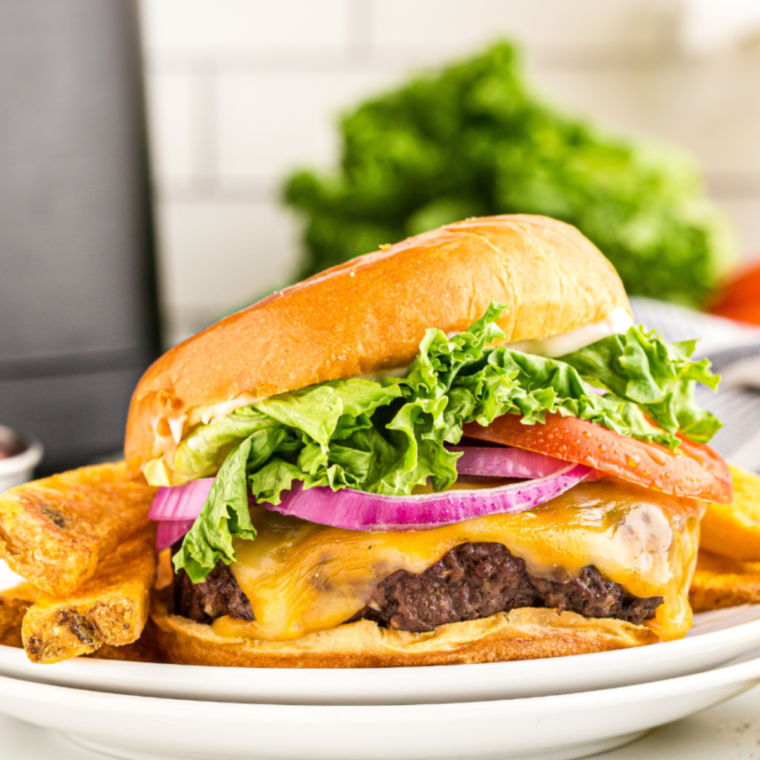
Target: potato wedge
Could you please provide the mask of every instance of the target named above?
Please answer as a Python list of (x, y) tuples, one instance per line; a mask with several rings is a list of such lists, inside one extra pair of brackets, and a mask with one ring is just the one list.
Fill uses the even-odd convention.
[(0, 496), (0, 555), (14, 571), (45, 592), (60, 597), (68, 596), (92, 576), (99, 562), (113, 552), (126, 537), (148, 523), (148, 510), (156, 490), (140, 480), (130, 479), (124, 462), (82, 468), (18, 486)]
[(23, 618), (26, 612), (39, 598), (40, 593), (31, 583), (21, 583), (16, 587), (0, 592), (0, 645), (16, 647), (22, 647), (21, 630)]
[(149, 619), (139, 639), (133, 643), (122, 646), (114, 646), (105, 644), (93, 653), (85, 656), (96, 659), (151, 663), (164, 663), (165, 659), (159, 647), (155, 629), (155, 624)]
[(760, 560), (760, 476), (733, 465), (729, 465), (732, 474), (734, 486), (734, 501), (731, 505), (709, 504), (701, 525), (701, 539), (700, 546), (712, 553), (740, 560)]
[(133, 643), (139, 638), (148, 619), (151, 591), (155, 581), (156, 563), (154, 530), (149, 526), (126, 540), (98, 566), (95, 575), (73, 594), (65, 598), (58, 598), (45, 594), (27, 610), (22, 622), (22, 640), (29, 659), (39, 663), (51, 663), (94, 652), (104, 645), (121, 646)]
[(760, 561), (752, 562), (736, 559), (732, 559), (700, 549), (697, 565), (690, 588), (690, 602), (695, 613), (744, 604), (760, 602)]
[[(23, 583), (18, 586), (0, 593), (0, 645), (23, 648), (21, 631), (24, 614), (41, 597), (41, 592), (29, 583)], [(154, 663), (161, 663), (165, 660), (158, 646), (154, 624), (149, 619), (140, 637), (135, 643), (119, 646), (105, 644), (87, 657), (98, 659)]]

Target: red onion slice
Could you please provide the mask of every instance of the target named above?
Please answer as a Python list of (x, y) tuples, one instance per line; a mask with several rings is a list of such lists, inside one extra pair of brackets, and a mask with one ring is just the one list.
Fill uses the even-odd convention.
[[(599, 476), (593, 469), (532, 452), (512, 448), (450, 447), (451, 451), (464, 452), (456, 463), (459, 474), (513, 478), (533, 478), (527, 481), (488, 489), (458, 490), (414, 496), (391, 496), (372, 494), (349, 489), (334, 491), (328, 487), (317, 487), (305, 490), (300, 482), (284, 494), (281, 505), (261, 504), (268, 509), (320, 524), (353, 530), (376, 531), (395, 531), (424, 530), (491, 514), (521, 512), (549, 501), (586, 479)], [(205, 504), (213, 483), (213, 478), (205, 478), (176, 487), (160, 488), (149, 510), (150, 519), (159, 521), (157, 547), (159, 551), (171, 545), (189, 531)]]
[(199, 514), (209, 494), (214, 481), (214, 478), (205, 478), (189, 482), (181, 486), (160, 488), (154, 498), (149, 511), (149, 519), (159, 521), (195, 520)]
[(515, 448), (463, 446), (450, 446), (446, 448), (452, 452), (462, 452), (462, 456), (457, 461), (456, 466), (458, 474), (523, 479), (543, 478), (556, 473), (568, 466), (568, 462), (535, 452)]
[(414, 496), (387, 496), (345, 489), (336, 492), (328, 487), (316, 487), (304, 490), (301, 483), (284, 494), (281, 504), (275, 506), (265, 503), (261, 505), (268, 509), (316, 523), (351, 530), (395, 532), (426, 530), (487, 515), (503, 513), (515, 514), (543, 504), (596, 474), (593, 469), (582, 465), (568, 464), (562, 470), (544, 478), (493, 488), (467, 491), (457, 490)]
[(195, 521), (194, 519), (183, 520), (164, 520), (159, 522), (156, 537), (156, 551), (160, 552), (170, 547), (187, 533), (192, 527)]

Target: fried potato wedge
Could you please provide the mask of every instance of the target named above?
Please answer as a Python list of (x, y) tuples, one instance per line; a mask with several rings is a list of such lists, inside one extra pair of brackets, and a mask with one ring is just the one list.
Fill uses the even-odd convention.
[[(0, 593), (0, 645), (18, 648), (23, 648), (21, 631), (23, 618), (26, 612), (43, 594), (30, 583), (23, 583), (18, 586)], [(153, 663), (163, 663), (165, 660), (159, 648), (154, 625), (149, 619), (141, 635), (136, 642), (122, 646), (114, 646), (105, 644), (87, 657), (98, 659)]]
[(114, 646), (106, 644), (91, 654), (86, 656), (95, 659), (151, 663), (164, 663), (165, 659), (159, 647), (154, 622), (149, 619), (139, 639), (133, 643), (122, 646)]
[(94, 652), (106, 644), (117, 647), (133, 643), (139, 638), (148, 619), (150, 604), (150, 593), (155, 580), (156, 562), (154, 530), (149, 526), (127, 540), (98, 565), (95, 575), (73, 594), (65, 598), (58, 598), (45, 594), (27, 610), (22, 622), (22, 640), (29, 659), (39, 663), (51, 663)]
[(0, 558), (5, 559), (11, 568), (38, 588), (54, 596), (65, 597), (71, 594), (83, 583), (92, 577), (99, 562), (113, 552), (126, 537), (148, 523), (148, 511), (156, 489), (128, 476), (124, 462), (82, 468), (18, 486), (0, 496)]
[(750, 603), (760, 603), (760, 561), (753, 562), (725, 557), (700, 549), (697, 565), (690, 588), (690, 602), (695, 613)]
[(41, 593), (31, 583), (21, 583), (16, 587), (0, 592), (0, 645), (16, 647), (22, 647), (21, 630), (23, 618), (27, 610), (37, 601)]
[(700, 546), (712, 553), (740, 560), (760, 560), (760, 476), (733, 465), (729, 465), (734, 483), (734, 502), (730, 505), (710, 504), (701, 523), (701, 539)]

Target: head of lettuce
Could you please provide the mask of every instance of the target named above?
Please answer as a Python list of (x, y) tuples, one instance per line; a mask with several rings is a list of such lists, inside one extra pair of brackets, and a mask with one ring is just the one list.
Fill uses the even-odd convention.
[(414, 78), (395, 89), (367, 101), (340, 119), (341, 161), (337, 170), (326, 175), (302, 170), (290, 176), (283, 189), (286, 202), (303, 216), (305, 228), (300, 277), (309, 276), (380, 246), (469, 216), (512, 213), (542, 214), (575, 225), (602, 250), (617, 269), (628, 292), (697, 307), (706, 302), (739, 250), (725, 217), (704, 196), (701, 177), (695, 162), (678, 149), (613, 135), (584, 120), (568, 116), (535, 93), (525, 77), (516, 47), (502, 42), (471, 58)]

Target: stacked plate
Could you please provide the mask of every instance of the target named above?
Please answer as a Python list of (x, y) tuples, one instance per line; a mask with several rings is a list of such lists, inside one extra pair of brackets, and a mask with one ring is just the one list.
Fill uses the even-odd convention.
[[(687, 639), (634, 649), (545, 660), (437, 667), (353, 670), (274, 670), (190, 667), (81, 659), (52, 666), (31, 665), (22, 650), (0, 647), (0, 712), (62, 734), (75, 743), (117, 757), (141, 759), (232, 758), (351, 760), (478, 758), (577, 758), (616, 747), (652, 728), (679, 719), (746, 691), (760, 681), (760, 605), (699, 614)], [(638, 319), (663, 331), (670, 340), (703, 334), (707, 354), (717, 350), (721, 371), (760, 354), (760, 333), (675, 308), (640, 300), (634, 306)], [(760, 467), (755, 438), (760, 411), (760, 390), (737, 381), (716, 396), (704, 399), (728, 423), (715, 442), (721, 453), (749, 467)]]
[(700, 615), (687, 639), (633, 649), (545, 660), (437, 667), (352, 670), (314, 670), (209, 668), (81, 659), (50, 666), (31, 665), (22, 650), (0, 646), (0, 712), (60, 733), (76, 744), (117, 757), (146, 759), (301, 758), (312, 760), (386, 760), (390, 758), (541, 758), (556, 760), (586, 756), (631, 741), (649, 729), (686, 716), (739, 694), (760, 682), (760, 605), (734, 608)]

